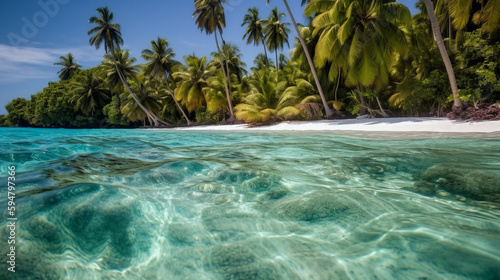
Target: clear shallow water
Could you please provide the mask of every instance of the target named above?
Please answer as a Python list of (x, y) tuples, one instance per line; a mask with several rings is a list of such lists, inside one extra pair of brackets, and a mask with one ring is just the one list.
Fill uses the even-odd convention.
[[(8, 273), (5, 261), (0, 272), (0, 279), (102, 279), (500, 279), (500, 134), (483, 135), (483, 139), (465, 138), (441, 138), (435, 134), (423, 139), (417, 135), (408, 136), (409, 140), (383, 140), (380, 134), (374, 140), (363, 139), (372, 135), (350, 136), (316, 134), (189, 132), (128, 130), (0, 129), (0, 179), (6, 182), (8, 164), (16, 164), (17, 219), (16, 274)], [(6, 184), (2, 183), (0, 201), (0, 240), (7, 240)], [(0, 255), (8, 254), (8, 244), (0, 244)]]

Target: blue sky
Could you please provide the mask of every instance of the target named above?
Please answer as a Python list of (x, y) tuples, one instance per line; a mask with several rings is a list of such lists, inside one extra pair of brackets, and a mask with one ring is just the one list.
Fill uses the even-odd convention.
[[(51, 81), (57, 81), (59, 66), (52, 65), (61, 56), (70, 52), (76, 57), (76, 61), (86, 68), (94, 67), (99, 64), (104, 53), (103, 49), (96, 50), (88, 44), (89, 37), (86, 32), (92, 26), (87, 22), (91, 16), (96, 15), (95, 9), (106, 5), (114, 13), (115, 21), (121, 25), (124, 42), (123, 49), (129, 49), (132, 55), (141, 63), (140, 54), (143, 49), (150, 47), (150, 41), (160, 36), (168, 39), (179, 61), (186, 54), (208, 55), (215, 50), (214, 37), (206, 35), (196, 28), (195, 19), (191, 16), (194, 9), (193, 0), (145, 0), (141, 1), (123, 0), (119, 1), (105, 0), (0, 0), (0, 114), (6, 114), (5, 105), (16, 97), (28, 98), (40, 91)], [(265, 6), (265, 0), (230, 0), (225, 5), (227, 27), (224, 31), (225, 40), (239, 46), (243, 54), (243, 61), (250, 67), (255, 56), (263, 51), (262, 46), (247, 45), (241, 40), (245, 30), (241, 25), (244, 15), (249, 7), (259, 7), (262, 18), (268, 16), (272, 8), (277, 7), (282, 12), (287, 12), (281, 0), (273, 0), (269, 6)], [(297, 21), (304, 23), (305, 19), (298, 0), (288, 0)], [(413, 13), (416, 0), (402, 0), (401, 2), (408, 6)], [(293, 31), (290, 35), (291, 48), (294, 36)], [(290, 49), (286, 48), (283, 52), (287, 53)], [(288, 17), (284, 20), (290, 22)]]

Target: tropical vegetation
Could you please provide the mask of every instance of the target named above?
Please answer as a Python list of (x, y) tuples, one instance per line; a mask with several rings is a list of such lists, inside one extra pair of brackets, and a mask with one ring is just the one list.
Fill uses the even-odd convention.
[[(305, 25), (299, 25), (291, 12), (288, 1), (284, 0), (286, 14), (274, 7), (266, 18), (258, 7), (250, 8), (238, 24), (245, 28), (239, 38), (224, 38), (226, 0), (194, 0), (193, 15), (197, 28), (216, 39), (214, 49), (210, 56), (188, 55), (177, 60), (167, 38), (153, 38), (139, 55), (123, 49), (121, 24), (114, 22), (114, 14), (106, 7), (100, 7), (89, 20), (89, 44), (97, 49), (104, 46), (105, 56), (100, 64), (85, 70), (70, 52), (53, 63), (59, 66), (59, 79), (28, 99), (16, 98), (6, 106), (9, 115), (0, 116), (0, 126), (68, 127), (124, 127), (208, 124), (241, 122), (254, 123), (356, 116), (361, 115), (382, 117), (395, 116), (444, 116), (449, 112), (500, 102), (500, 2), (495, 0), (424, 0), (417, 3), (418, 12), (412, 16), (407, 6), (391, 0), (304, 0), (294, 5), (302, 4), (304, 13), (311, 20)], [(246, 65), (237, 42), (241, 39), (243, 44), (253, 45), (262, 51), (254, 60), (254, 65)], [(144, 60), (143, 64), (136, 63), (138, 55)]]

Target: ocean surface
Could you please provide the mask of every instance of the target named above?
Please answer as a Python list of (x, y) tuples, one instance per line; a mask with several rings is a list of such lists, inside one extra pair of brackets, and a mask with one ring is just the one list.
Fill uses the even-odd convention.
[[(370, 133), (346, 134), (339, 132), (321, 133), (197, 132), (162, 130), (78, 130), (2, 128), (0, 132), (0, 279), (344, 279), (500, 279), (500, 134), (471, 135)], [(9, 243), (7, 183), (8, 167), (15, 166), (15, 273), (8, 270)]]

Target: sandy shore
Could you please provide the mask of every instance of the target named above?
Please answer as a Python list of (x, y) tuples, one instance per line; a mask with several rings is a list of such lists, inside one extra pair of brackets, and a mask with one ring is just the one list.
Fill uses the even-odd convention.
[(467, 122), (450, 120), (446, 118), (375, 118), (373, 119), (359, 119), (337, 120), (301, 121), (291, 121), (279, 123), (275, 125), (255, 127), (250, 128), (247, 124), (231, 125), (223, 125), (201, 126), (182, 128), (175, 128), (179, 130), (216, 131), (359, 131), (382, 132), (431, 132), (454, 133), (483, 133), (500, 132), (500, 121)]

